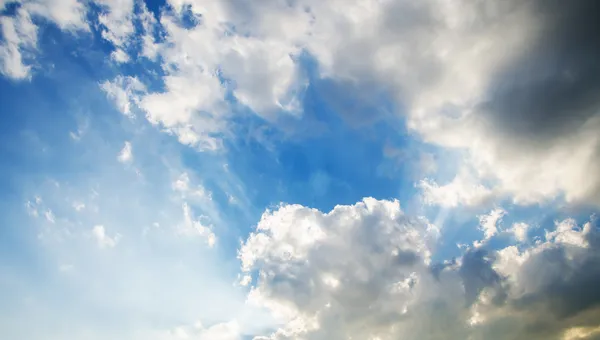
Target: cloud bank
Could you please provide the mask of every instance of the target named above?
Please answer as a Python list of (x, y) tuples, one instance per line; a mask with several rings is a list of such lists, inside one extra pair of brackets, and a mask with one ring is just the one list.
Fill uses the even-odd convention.
[[(327, 213), (297, 205), (285, 205), (264, 213), (256, 228), (241, 247), (239, 254), (244, 272), (255, 276), (248, 300), (271, 310), (282, 322), (281, 327), (270, 335), (254, 339), (558, 339), (568, 339), (567, 335), (579, 330), (598, 327), (600, 297), (594, 288), (600, 278), (598, 249), (600, 237), (595, 218), (578, 227), (573, 220), (557, 221), (557, 228), (527, 250), (511, 246), (495, 251), (472, 247), (460, 258), (439, 264), (430, 261), (438, 230), (425, 220), (411, 218), (402, 211), (397, 201), (382, 201), (366, 198), (352, 206), (338, 206)], [(481, 222), (487, 228), (485, 238), (493, 237), (489, 226), (501, 213), (495, 211)]]

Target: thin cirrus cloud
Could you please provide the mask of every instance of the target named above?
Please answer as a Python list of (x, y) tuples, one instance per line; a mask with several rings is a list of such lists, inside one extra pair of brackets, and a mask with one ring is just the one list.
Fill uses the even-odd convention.
[[(5, 336), (17, 339), (60, 339), (66, 336), (63, 320), (71, 320), (70, 339), (398, 339), (595, 339), (599, 333), (598, 212), (600, 205), (600, 91), (597, 1), (422, 1), (340, 1), (109, 1), (48, 0), (1, 2), (0, 84), (6, 103), (1, 172), (10, 180), (1, 208), (7, 221), (1, 231), (0, 287), (8, 303), (0, 310)], [(25, 327), (31, 317), (39, 327)]]

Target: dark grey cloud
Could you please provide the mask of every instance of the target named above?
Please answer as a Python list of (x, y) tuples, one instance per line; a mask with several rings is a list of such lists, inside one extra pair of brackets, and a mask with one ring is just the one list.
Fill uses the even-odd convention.
[(600, 12), (600, 2), (592, 0), (575, 0), (571, 1), (543, 0), (533, 2), (533, 17), (541, 21), (541, 33), (538, 39), (502, 67), (492, 79), (488, 93), (489, 99), (482, 104), (483, 111), (491, 118), (492, 124), (502, 133), (512, 136), (547, 141), (573, 133), (592, 117), (600, 114), (600, 32), (600, 22), (597, 17)]
[(462, 278), (465, 292), (465, 298), (467, 306), (471, 306), (478, 298), (482, 290), (487, 287), (499, 287), (503, 278), (492, 268), (494, 257), (494, 253), (489, 253), (483, 249), (475, 249), (470, 251), (469, 251), (463, 256), (461, 266), (459, 270), (459, 274)]

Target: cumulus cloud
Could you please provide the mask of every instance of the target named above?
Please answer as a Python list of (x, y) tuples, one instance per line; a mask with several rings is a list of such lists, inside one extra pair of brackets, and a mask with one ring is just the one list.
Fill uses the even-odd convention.
[(132, 161), (133, 157), (132, 147), (130, 142), (126, 140), (123, 147), (119, 153), (117, 157), (118, 161), (122, 163), (127, 163)]
[[(479, 248), (470, 249), (459, 259), (439, 264), (432, 263), (431, 256), (439, 232), (424, 219), (414, 219), (404, 214), (397, 202), (366, 199), (352, 206), (337, 206), (327, 213), (297, 205), (284, 205), (263, 215), (255, 230), (243, 244), (239, 252), (243, 272), (255, 276), (255, 282), (249, 294), (249, 301), (268, 308), (281, 321), (281, 327), (269, 335), (260, 336), (256, 339), (491, 339), (562, 339), (569, 334), (585, 334), (599, 326), (600, 299), (594, 287), (600, 280), (598, 249), (600, 245), (599, 231), (593, 219), (579, 228), (573, 220), (559, 221), (555, 230), (547, 234), (544, 241), (522, 251), (513, 246), (496, 251)], [(502, 213), (494, 211), (481, 223), (490, 225), (498, 221)], [(244, 275), (242, 282), (248, 285), (252, 280)]]
[(527, 239), (528, 235), (528, 231), (530, 227), (527, 223), (519, 222), (513, 224), (511, 229), (509, 231), (513, 233), (516, 240), (520, 242), (525, 242)]
[[(336, 206), (329, 214), (297, 205), (287, 205), (265, 213), (257, 226), (257, 231), (249, 236), (239, 252), (243, 270), (257, 274), (257, 284), (251, 291), (249, 299), (272, 310), (285, 324), (272, 335), (272, 339), (308, 339), (377, 338), (385, 339), (402, 334), (405, 339), (415, 338), (417, 325), (412, 330), (405, 321), (411, 314), (427, 316), (425, 301), (435, 298), (435, 290), (428, 291), (423, 288), (438, 285), (429, 268), (432, 245), (438, 231), (424, 220), (408, 218), (402, 211), (397, 201), (383, 201), (367, 198), (353, 206)], [(460, 286), (448, 286), (448, 297), (459, 296)], [(454, 302), (447, 307), (453, 309)]]
[(107, 233), (103, 225), (97, 225), (92, 228), (92, 235), (95, 240), (100, 248), (114, 248), (118, 243), (121, 237), (118, 233), (111, 237)]

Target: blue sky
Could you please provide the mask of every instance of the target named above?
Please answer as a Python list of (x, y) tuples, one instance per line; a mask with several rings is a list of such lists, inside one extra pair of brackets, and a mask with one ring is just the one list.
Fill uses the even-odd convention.
[[(0, 69), (0, 211), (0, 336), (12, 339), (219, 339), (435, 339), (439, 331), (453, 339), (592, 339), (600, 333), (600, 325), (592, 321), (600, 310), (600, 298), (588, 288), (599, 282), (598, 233), (597, 215), (600, 199), (598, 116), (597, 63), (580, 56), (599, 52), (594, 43), (584, 44), (592, 27), (580, 28), (589, 0), (564, 9), (513, 2), (514, 10), (481, 8), (464, 1), (414, 3), (410, 1), (271, 1), (262, 3), (229, 1), (110, 1), (45, 0), (1, 2)], [(561, 61), (544, 73), (528, 63), (533, 59)], [(556, 102), (551, 110), (542, 105), (544, 89), (555, 91)], [(532, 75), (513, 80), (512, 72), (530, 66)], [(529, 89), (528, 96), (509, 101), (506, 94)], [(589, 293), (589, 304), (579, 304), (577, 290)], [(570, 46), (561, 39), (584, 41), (581, 46)], [(563, 29), (565, 37), (551, 36), (552, 29)], [(481, 16), (481, 23), (473, 23), (471, 15)], [(543, 332), (532, 325), (551, 325)]]

